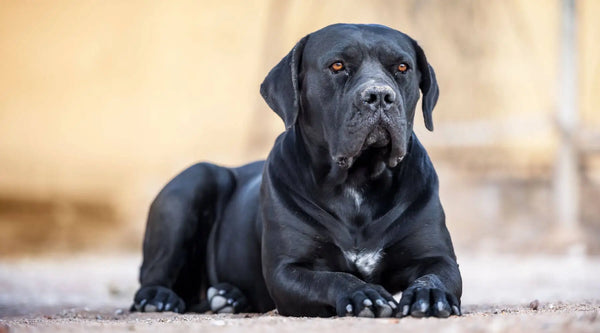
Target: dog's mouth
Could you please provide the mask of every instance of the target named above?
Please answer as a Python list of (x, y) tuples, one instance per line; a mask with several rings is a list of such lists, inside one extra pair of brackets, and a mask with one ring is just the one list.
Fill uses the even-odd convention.
[(391, 147), (390, 139), (387, 144), (382, 144), (380, 140), (374, 144), (365, 147), (357, 157), (354, 163), (349, 169), (350, 173), (363, 170), (373, 177), (381, 174), (388, 164), (386, 163), (389, 159)]
[(390, 144), (391, 138), (389, 131), (382, 126), (380, 124), (374, 128), (374, 130), (370, 132), (366, 138), (362, 149), (363, 151), (367, 149), (372, 147), (379, 148), (384, 147)]
[(381, 173), (385, 167), (394, 167), (402, 160), (403, 156), (396, 153), (398, 149), (394, 149), (394, 137), (388, 128), (382, 124), (378, 124), (367, 134), (359, 150), (355, 153), (348, 156), (341, 156), (337, 158), (337, 162), (338, 166), (344, 169), (373, 169), (374, 173)]

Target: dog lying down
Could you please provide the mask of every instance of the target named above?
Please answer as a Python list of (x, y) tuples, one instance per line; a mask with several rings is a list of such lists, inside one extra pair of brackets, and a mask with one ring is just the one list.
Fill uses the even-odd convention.
[[(438, 192), (438, 177), (426, 152), (412, 130), (417, 101), (423, 93), (422, 111), (427, 129), (433, 130), (432, 114), (439, 92), (435, 74), (422, 49), (411, 37), (387, 27), (378, 25), (334, 24), (306, 36), (269, 72), (259, 90), (269, 106), (283, 119), (286, 129), (277, 139), (267, 159), (235, 168), (228, 168), (208, 163), (195, 164), (170, 181), (158, 195), (150, 207), (143, 248), (143, 262), (140, 274), (141, 287), (136, 293), (132, 310), (153, 311), (236, 313), (241, 312), (265, 312), (276, 308), (281, 315), (294, 316), (422, 317), (460, 315), (461, 278)], [(399, 292), (403, 294), (398, 302), (391, 296)]]

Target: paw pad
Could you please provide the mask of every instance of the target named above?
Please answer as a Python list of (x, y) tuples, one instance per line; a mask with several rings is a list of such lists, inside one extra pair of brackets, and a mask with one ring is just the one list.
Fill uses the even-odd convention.
[(247, 300), (241, 291), (236, 287), (227, 283), (221, 283), (211, 287), (207, 291), (207, 298), (211, 311), (215, 313), (238, 313), (245, 310), (247, 306)]

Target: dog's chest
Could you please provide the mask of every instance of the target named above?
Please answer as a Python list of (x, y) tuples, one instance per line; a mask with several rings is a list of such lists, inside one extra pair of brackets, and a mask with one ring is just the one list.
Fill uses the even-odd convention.
[(356, 189), (352, 187), (347, 187), (344, 191), (345, 196), (351, 200), (353, 204), (355, 210), (359, 210), (364, 198), (363, 197), (361, 193)]
[(368, 250), (364, 249), (362, 250), (353, 250), (343, 251), (344, 256), (349, 263), (362, 275), (369, 278), (378, 267), (382, 258), (382, 249)]
[(338, 229), (336, 233), (338, 239), (335, 242), (341, 250), (348, 268), (357, 272), (365, 278), (372, 277), (375, 271), (380, 267), (383, 255), (381, 244), (382, 237), (372, 234), (370, 214), (364, 212), (369, 212), (369, 205), (362, 191), (352, 186), (347, 186), (343, 192), (342, 200), (346, 200), (347, 204), (347, 210), (337, 215), (344, 221), (343, 226), (344, 232)]

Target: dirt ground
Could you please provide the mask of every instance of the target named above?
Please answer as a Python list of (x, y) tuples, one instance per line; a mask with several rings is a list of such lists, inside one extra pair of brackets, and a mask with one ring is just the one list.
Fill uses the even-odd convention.
[(82, 255), (77, 257), (67, 257), (3, 259), (0, 263), (0, 333), (50, 331), (86, 332), (90, 331), (105, 332), (151, 331), (170, 332), (295, 332), (339, 330), (345, 333), (371, 331), (384, 332), (391, 331), (488, 332), (600, 332), (600, 257), (588, 257), (580, 255), (559, 256), (539, 255), (534, 256), (486, 255), (459, 258), (464, 281), (463, 316), (446, 319), (423, 319), (291, 318), (279, 316), (275, 313), (230, 315), (190, 314), (181, 315), (172, 313), (152, 314), (129, 313), (128, 308), (137, 285), (136, 280), (140, 257), (135, 255)]

